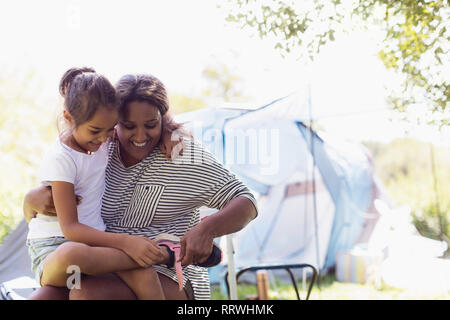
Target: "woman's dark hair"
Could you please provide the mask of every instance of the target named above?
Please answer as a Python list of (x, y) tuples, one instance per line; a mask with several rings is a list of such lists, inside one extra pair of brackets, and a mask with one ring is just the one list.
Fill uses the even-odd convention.
[(166, 89), (163, 83), (157, 78), (151, 75), (145, 74), (141, 74), (133, 75), (129, 74), (122, 77), (120, 79), (116, 85), (116, 89), (119, 102), (119, 111), (120, 117), (124, 117), (126, 113), (126, 109), (128, 104), (135, 101), (142, 102), (147, 102), (158, 108), (162, 117), (162, 124), (163, 130), (167, 130), (171, 132), (178, 129), (182, 129), (182, 125), (174, 121), (168, 112), (169, 108), (169, 101)]
[(163, 117), (166, 114), (169, 108), (168, 96), (165, 87), (161, 81), (152, 75), (140, 74), (136, 75), (126, 75), (120, 78), (116, 86), (119, 102), (119, 110), (121, 117), (125, 114), (127, 105), (134, 101), (144, 102), (145, 101), (157, 107)]
[(76, 127), (90, 120), (101, 106), (113, 109), (118, 108), (116, 92), (114, 87), (107, 78), (102, 75), (96, 73), (94, 69), (86, 67), (81, 68), (72, 68), (66, 71), (60, 81), (59, 90), (64, 99), (64, 105), (74, 119)]

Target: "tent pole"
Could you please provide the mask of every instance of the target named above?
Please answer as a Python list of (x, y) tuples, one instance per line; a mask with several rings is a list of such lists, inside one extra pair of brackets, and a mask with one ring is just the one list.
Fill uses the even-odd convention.
[(229, 234), (231, 235), (226, 235), (227, 250), (228, 272), (228, 281), (230, 288), (230, 300), (237, 300), (237, 285), (235, 272), (234, 259), (234, 251), (232, 239), (233, 234)]
[[(232, 240), (233, 234), (226, 235), (227, 251), (228, 278), (230, 299), (233, 300), (237, 300), (237, 284), (235, 271), (234, 256), (234, 249)], [(227, 165), (226, 156), (226, 150), (225, 127), (229, 119), (224, 122), (222, 129), (222, 142), (223, 148), (222, 161), (225, 166)]]
[(314, 149), (314, 143), (312, 126), (313, 126), (312, 106), (311, 101), (311, 87), (312, 86), (308, 85), (308, 102), (310, 118), (310, 124), (309, 129), (310, 135), (311, 153), (313, 162), (312, 169), (312, 177), (313, 199), (313, 210), (314, 216), (315, 232), (316, 252), (317, 266), (318, 274), (317, 281), (318, 287), (320, 290), (320, 279), (321, 271), (320, 262), (319, 243), (318, 230), (317, 207), (316, 191), (315, 176), (315, 169), (316, 165)]

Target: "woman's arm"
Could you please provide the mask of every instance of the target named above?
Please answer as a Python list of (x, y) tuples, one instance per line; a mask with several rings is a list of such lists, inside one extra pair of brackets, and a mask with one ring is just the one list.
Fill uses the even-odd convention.
[(51, 188), (44, 186), (40, 186), (27, 192), (25, 196), (23, 204), (23, 208), (24, 216), (27, 222), (34, 218), (38, 212), (48, 215), (56, 215), (56, 211), (53, 202)]
[(119, 234), (100, 231), (79, 222), (78, 219), (76, 200), (74, 192), (74, 185), (70, 183), (61, 181), (55, 181), (51, 183), (53, 199), (56, 211), (58, 212), (58, 220), (64, 235), (69, 241), (81, 242), (91, 246), (99, 246), (116, 248), (125, 252), (142, 267), (146, 267), (160, 261), (164, 258), (160, 249), (153, 241), (148, 238), (123, 234)]
[(205, 261), (211, 253), (214, 238), (233, 233), (242, 229), (258, 215), (255, 207), (249, 199), (245, 197), (237, 197), (228, 202), (225, 207), (216, 213), (209, 216), (185, 234), (181, 241), (181, 257), (182, 265), (188, 265), (194, 263), (200, 263)]
[(181, 249), (182, 264), (187, 265), (193, 263), (197, 264), (205, 261), (211, 253), (213, 245), (213, 239), (216, 237), (236, 232), (242, 229), (252, 220), (257, 216), (257, 206), (256, 201), (249, 189), (228, 170), (208, 151), (194, 141), (186, 144), (187, 156), (197, 155), (198, 161), (192, 161), (188, 159), (182, 164), (184, 169), (188, 170), (192, 173), (192, 177), (202, 177), (201, 182), (197, 196), (198, 202), (198, 207), (204, 206), (218, 209), (219, 211), (198, 224), (186, 233), (181, 240), (182, 251)]
[[(23, 207), (24, 216), (27, 222), (28, 222), (35, 217), (37, 213), (40, 213), (51, 216), (56, 216), (56, 210), (54, 206), (53, 200), (52, 191), (50, 186), (44, 186), (42, 185), (27, 192), (24, 198)], [(76, 200), (77, 205), (81, 204), (82, 197), (77, 195)]]

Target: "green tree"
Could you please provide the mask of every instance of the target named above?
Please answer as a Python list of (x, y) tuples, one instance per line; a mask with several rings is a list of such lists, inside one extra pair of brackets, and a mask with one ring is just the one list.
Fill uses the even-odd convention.
[(172, 94), (169, 96), (170, 104), (170, 113), (173, 114), (177, 114), (185, 112), (192, 111), (197, 109), (204, 108), (207, 106), (205, 102), (200, 98), (196, 97), (190, 97), (179, 94)]
[(241, 77), (235, 74), (224, 64), (218, 64), (216, 65), (210, 65), (206, 67), (203, 71), (203, 77), (207, 80), (209, 84), (207, 88), (203, 93), (206, 97), (214, 97), (223, 99), (226, 102), (233, 102), (244, 101), (247, 99), (244, 95), (241, 87), (240, 86), (242, 79)]
[(383, 46), (378, 55), (386, 67), (402, 74), (404, 79), (401, 92), (393, 92), (390, 99), (394, 108), (400, 111), (406, 111), (410, 105), (417, 103), (425, 103), (428, 112), (433, 113), (433, 123), (448, 125), (450, 118), (450, 88), (448, 71), (450, 30), (449, 26), (450, 16), (449, 0), (351, 0), (347, 1), (335, 0), (304, 0), (300, 1), (288, 0), (228, 0), (232, 7), (226, 21), (237, 23), (242, 27), (249, 27), (258, 32), (260, 37), (273, 39), (276, 48), (283, 54), (292, 52), (300, 58), (314, 59), (322, 47), (330, 41), (334, 41), (337, 33), (348, 29), (348, 24), (366, 27), (380, 26), (385, 32)]
[[(23, 217), (22, 208), (23, 197), (27, 191), (37, 185), (37, 174), (42, 155), (45, 149), (57, 135), (56, 116), (55, 111), (61, 109), (57, 108), (58, 101), (43, 100), (39, 92), (43, 91), (39, 80), (32, 71), (26, 74), (10, 72), (4, 72), (0, 77), (0, 166), (1, 170), (0, 189), (0, 243), (3, 238)], [(54, 95), (57, 96), (57, 88)]]
[(373, 157), (376, 172), (385, 185), (388, 192), (397, 204), (408, 204), (411, 208), (413, 222), (418, 230), (423, 236), (448, 242), (448, 249), (445, 256), (450, 257), (450, 166), (450, 148), (436, 147), (429, 144), (412, 139), (396, 139), (388, 144), (384, 144), (376, 142), (365, 142)]

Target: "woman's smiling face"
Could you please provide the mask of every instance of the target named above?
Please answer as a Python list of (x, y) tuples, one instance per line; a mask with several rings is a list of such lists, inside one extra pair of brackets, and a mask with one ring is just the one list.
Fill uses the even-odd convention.
[(159, 109), (147, 101), (134, 101), (127, 104), (125, 114), (120, 117), (117, 129), (117, 133), (120, 143), (121, 156), (125, 166), (130, 166), (138, 163), (147, 157), (154, 149), (160, 140), (162, 129), (162, 118)]

